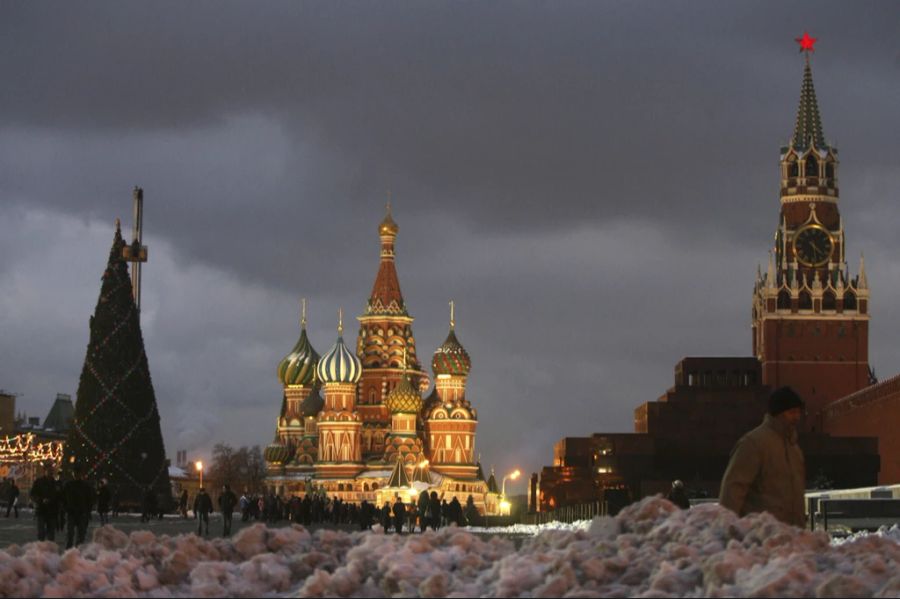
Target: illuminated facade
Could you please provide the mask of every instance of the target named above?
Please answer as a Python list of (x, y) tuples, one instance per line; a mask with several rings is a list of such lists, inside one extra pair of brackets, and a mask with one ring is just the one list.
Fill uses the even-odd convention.
[(481, 513), (496, 513), (497, 507), (476, 461), (475, 442), (478, 414), (464, 395), (471, 360), (456, 336), (452, 301), (449, 337), (433, 355), (434, 387), (425, 400), (422, 395), (432, 385), (417, 356), (411, 318), (402, 295), (395, 265), (395, 243), (399, 229), (389, 212), (379, 225), (380, 253), (379, 269), (365, 311), (359, 318), (359, 330), (354, 353), (344, 344), (342, 317), (336, 343), (321, 359), (307, 338), (305, 303), (303, 310), (300, 339), (279, 365), (278, 374), (284, 393), (274, 442), (265, 449), (269, 487), (277, 493), (302, 495), (314, 488), (324, 488), (328, 494), (350, 502), (381, 500), (399, 467), (413, 486), (433, 489), (450, 501), (455, 495), (463, 505), (470, 495)]

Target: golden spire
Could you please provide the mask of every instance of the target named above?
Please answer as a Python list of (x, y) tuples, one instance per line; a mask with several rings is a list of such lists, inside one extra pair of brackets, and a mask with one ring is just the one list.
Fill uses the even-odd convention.
[(306, 313), (307, 301), (305, 297), (301, 301), (301, 327), (305, 330), (307, 323), (307, 318)]
[(450, 330), (454, 330), (455, 326), (455, 322), (454, 311), (455, 307), (453, 299), (449, 301), (450, 311)]
[(343, 330), (343, 313), (342, 308), (339, 308), (339, 321), (338, 330), (339, 336), (342, 336)]

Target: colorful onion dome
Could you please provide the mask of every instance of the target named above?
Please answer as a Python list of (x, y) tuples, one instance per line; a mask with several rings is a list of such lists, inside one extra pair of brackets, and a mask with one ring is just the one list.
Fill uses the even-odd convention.
[(457, 339), (454, 329), (451, 327), (449, 334), (445, 341), (435, 352), (432, 359), (432, 368), (435, 375), (439, 375), (443, 374), (450, 375), (467, 376), (471, 368), (471, 361), (467, 352)]
[(320, 359), (317, 369), (317, 375), (322, 384), (335, 383), (357, 383), (361, 377), (362, 365), (358, 357), (345, 347), (342, 336), (343, 326), (341, 313), (338, 330), (339, 336), (334, 346)]
[(316, 369), (319, 359), (319, 355), (312, 347), (308, 339), (305, 325), (302, 329), (300, 338), (292, 350), (280, 363), (278, 367), (278, 377), (283, 385), (296, 385), (309, 386), (315, 383)]
[(386, 215), (382, 222), (379, 225), (379, 235), (383, 235), (396, 236), (399, 230), (399, 226), (392, 219), (390, 203), (388, 203), (386, 207)]
[(324, 406), (324, 400), (321, 396), (318, 388), (313, 388), (308, 396), (300, 403), (300, 413), (303, 418), (312, 417), (316, 417)]
[(267, 446), (264, 452), (264, 458), (268, 463), (282, 464), (286, 463), (292, 456), (292, 451), (290, 447), (278, 442), (274, 442)]
[(311, 386), (315, 381), (315, 372), (319, 357), (317, 353), (312, 347), (308, 339), (306, 331), (306, 300), (304, 297), (302, 301), (301, 324), (301, 336), (289, 354), (278, 365), (278, 377), (284, 386), (293, 385)]
[(400, 382), (387, 396), (384, 401), (385, 406), (393, 413), (403, 412), (404, 413), (417, 413), (422, 409), (423, 401), (421, 396), (418, 391), (414, 388), (407, 374), (404, 372)]

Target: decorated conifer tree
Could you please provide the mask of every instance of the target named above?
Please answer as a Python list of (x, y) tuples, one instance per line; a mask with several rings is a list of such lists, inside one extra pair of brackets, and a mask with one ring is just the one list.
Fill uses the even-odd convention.
[(167, 497), (171, 494), (158, 410), (127, 266), (122, 256), (124, 244), (118, 222), (94, 315), (90, 319), (90, 338), (78, 387), (74, 418), (64, 452), (63, 463), (64, 475), (77, 467), (91, 480), (107, 479), (123, 504), (133, 504), (141, 501), (148, 488), (154, 490), (157, 496)]

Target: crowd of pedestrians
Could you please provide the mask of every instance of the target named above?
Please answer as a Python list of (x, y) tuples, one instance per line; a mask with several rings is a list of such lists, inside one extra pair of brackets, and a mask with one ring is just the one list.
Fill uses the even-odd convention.
[[(274, 524), (285, 521), (306, 526), (328, 525), (349, 526), (365, 531), (377, 524), (386, 532), (423, 532), (429, 528), (433, 530), (452, 524), (462, 526), (481, 523), (472, 495), (463, 506), (455, 496), (448, 502), (435, 491), (423, 491), (417, 496), (397, 493), (380, 507), (365, 500), (358, 504), (327, 496), (323, 488), (309, 489), (302, 497), (295, 495), (287, 498), (270, 493), (255, 494), (244, 492), (239, 498), (226, 483), (215, 501), (202, 486), (190, 501), (187, 488), (171, 503), (183, 518), (189, 518), (189, 508), (197, 522), (197, 535), (209, 535), (210, 515), (216, 510), (222, 514), (222, 536), (231, 536), (235, 510), (239, 513), (242, 522), (259, 521)], [(66, 547), (72, 547), (84, 543), (92, 511), (96, 509), (101, 527), (119, 515), (119, 502), (116, 494), (105, 479), (93, 486), (85, 479), (82, 472), (76, 469), (69, 480), (61, 481), (52, 467), (47, 467), (43, 475), (35, 480), (30, 491), (30, 499), (34, 509), (38, 539), (54, 541), (58, 532), (65, 531)], [(165, 509), (153, 490), (147, 488), (141, 499), (141, 522), (163, 517)], [(20, 490), (10, 478), (1, 496), (7, 501), (7, 517), (13, 514), (18, 518)]]

